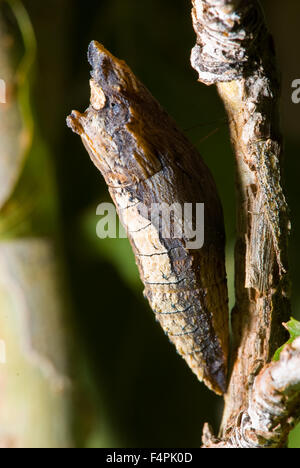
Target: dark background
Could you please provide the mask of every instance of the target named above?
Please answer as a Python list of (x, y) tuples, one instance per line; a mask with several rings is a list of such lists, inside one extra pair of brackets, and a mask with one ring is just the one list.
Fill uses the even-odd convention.
[[(217, 429), (223, 402), (200, 384), (170, 344), (158, 326), (142, 294), (141, 286), (127, 240), (98, 240), (96, 236), (96, 206), (109, 199), (103, 180), (90, 161), (79, 139), (65, 126), (65, 119), (72, 109), (83, 111), (89, 103), (89, 67), (86, 57), (87, 46), (92, 39), (100, 40), (112, 53), (126, 61), (137, 75), (175, 119), (199, 150), (214, 174), (224, 206), (227, 234), (228, 272), (232, 307), (233, 303), (233, 250), (235, 231), (235, 211), (233, 158), (223, 108), (214, 88), (197, 83), (197, 76), (190, 66), (190, 52), (196, 40), (192, 26), (189, 0), (50, 0), (46, 2), (26, 0), (25, 5), (33, 22), (38, 44), (38, 58), (35, 75), (34, 100), (39, 131), (52, 156), (59, 188), (62, 233), (74, 311), (73, 315), (80, 337), (87, 384), (86, 406), (80, 401), (82, 411), (91, 412), (88, 436), (82, 444), (100, 447), (199, 447), (203, 423), (210, 420)], [(286, 174), (289, 202), (292, 210), (293, 230), (291, 242), (291, 267), (294, 286), (293, 314), (299, 317), (300, 301), (298, 284), (300, 275), (300, 253), (298, 249), (300, 234), (298, 198), (299, 192), (300, 105), (291, 102), (291, 82), (300, 76), (299, 20), (300, 4), (295, 0), (280, 2), (265, 0), (264, 4), (269, 25), (275, 37), (283, 78), (282, 120), (286, 141)], [(300, 440), (294, 435), (292, 444), (300, 444)]]

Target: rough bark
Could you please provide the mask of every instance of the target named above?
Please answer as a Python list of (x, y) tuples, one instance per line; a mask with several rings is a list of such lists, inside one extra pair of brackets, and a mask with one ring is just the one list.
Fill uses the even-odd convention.
[[(282, 178), (282, 137), (280, 132), (278, 106), (280, 88), (272, 39), (265, 25), (263, 14), (257, 1), (193, 0), (193, 18), (194, 26), (197, 36), (197, 44), (192, 53), (192, 64), (199, 74), (199, 80), (207, 84), (216, 84), (229, 116), (231, 135), (236, 157), (237, 201), (236, 288), (236, 304), (232, 316), (234, 346), (232, 358), (232, 367), (229, 387), (225, 399), (225, 410), (221, 434), (222, 446), (266, 446), (265, 439), (259, 435), (266, 432), (263, 419), (257, 417), (255, 405), (256, 394), (271, 391), (270, 396), (264, 396), (264, 402), (269, 401), (275, 414), (277, 401), (272, 401), (272, 387), (260, 388), (271, 374), (275, 376), (277, 367), (265, 367), (270, 361), (275, 351), (285, 340), (282, 324), (290, 315), (288, 266), (287, 261), (287, 244), (290, 227), (287, 204), (284, 196)], [(272, 423), (269, 427), (271, 434), (267, 438), (269, 446), (282, 446), (287, 440), (287, 429), (282, 427), (282, 437), (278, 437), (277, 430)], [(206, 427), (204, 439), (206, 447), (213, 441)], [(244, 440), (244, 434), (250, 431), (252, 435), (256, 433), (255, 441)], [(268, 405), (265, 405), (265, 420), (268, 419)], [(281, 360), (281, 368), (283, 373), (286, 360)], [(288, 404), (285, 412), (292, 416)], [(260, 377), (256, 377), (263, 367)]]
[[(92, 42), (89, 51), (89, 59), (93, 68), (91, 84), (91, 105), (83, 115), (74, 111), (68, 119), (69, 126), (80, 135), (93, 161), (105, 178), (121, 220), (126, 228), (145, 287), (145, 294), (164, 330), (196, 375), (217, 393), (223, 393), (226, 388), (228, 346), (228, 302), (224, 255), (224, 226), (222, 209), (212, 177), (197, 151), (177, 128), (174, 122), (123, 62), (115, 58), (98, 43)], [(155, 214), (155, 206), (164, 204), (168, 208), (176, 206), (182, 211), (185, 203), (190, 203), (195, 211), (196, 203), (205, 203), (205, 243), (203, 248), (187, 248), (187, 232), (180, 238), (174, 232), (183, 214), (173, 213), (170, 237), (165, 236), (160, 223), (168, 221), (163, 213)]]
[(205, 427), (203, 440), (205, 448), (285, 448), (288, 436), (290, 432), (300, 420), (300, 338), (297, 338), (293, 343), (286, 346), (282, 352), (279, 361), (268, 364), (256, 378), (252, 387), (248, 403), (248, 409), (240, 414), (239, 418), (232, 430), (228, 431), (225, 438), (221, 439), (215, 438), (209, 426)]

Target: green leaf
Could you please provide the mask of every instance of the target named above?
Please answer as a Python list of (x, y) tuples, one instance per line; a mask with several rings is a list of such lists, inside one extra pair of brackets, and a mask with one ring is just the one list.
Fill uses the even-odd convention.
[(297, 338), (300, 337), (300, 322), (292, 318), (290, 322), (289, 322), (285, 325), (291, 336), (291, 338), (293, 341)]
[(300, 322), (294, 319), (294, 318), (290, 318), (292, 319), (288, 322), (289, 323), (283, 324), (290, 334), (290, 338), (288, 342), (276, 351), (276, 352), (273, 359), (275, 361), (279, 361), (281, 353), (287, 344), (291, 344), (296, 338), (300, 337)]

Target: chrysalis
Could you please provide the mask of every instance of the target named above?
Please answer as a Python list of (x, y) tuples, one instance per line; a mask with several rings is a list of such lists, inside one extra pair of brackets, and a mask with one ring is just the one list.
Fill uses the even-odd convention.
[[(228, 353), (228, 300), (224, 253), (225, 240), (223, 215), (215, 184), (209, 171), (197, 151), (179, 130), (176, 125), (149, 92), (137, 79), (125, 63), (115, 58), (99, 43), (91, 42), (88, 55), (92, 70), (90, 106), (83, 115), (74, 110), (68, 120), (68, 125), (80, 135), (91, 158), (105, 179), (121, 220), (127, 231), (145, 287), (145, 294), (159, 322), (177, 349), (200, 380), (204, 380), (208, 387), (220, 394), (226, 390), (227, 359)], [(154, 216), (153, 206), (195, 206), (201, 202), (205, 206), (204, 246), (196, 249), (188, 247), (187, 238), (163, 237), (161, 230), (162, 215)], [(174, 210), (171, 223), (171, 230), (175, 231), (179, 220)]]

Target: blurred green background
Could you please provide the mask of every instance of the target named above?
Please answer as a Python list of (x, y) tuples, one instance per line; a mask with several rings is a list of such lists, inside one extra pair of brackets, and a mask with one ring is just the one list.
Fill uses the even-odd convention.
[[(85, 444), (91, 447), (199, 447), (203, 422), (210, 421), (217, 430), (222, 409), (222, 401), (200, 384), (170, 344), (157, 324), (142, 294), (142, 287), (127, 240), (99, 240), (96, 236), (96, 206), (109, 198), (103, 180), (90, 161), (80, 141), (65, 125), (65, 119), (72, 109), (83, 111), (89, 103), (89, 69), (86, 53), (89, 42), (95, 38), (118, 57), (124, 59), (155, 96), (174, 118), (198, 148), (214, 175), (224, 207), (227, 235), (227, 260), (231, 300), (233, 306), (233, 249), (235, 233), (235, 206), (233, 157), (223, 107), (214, 88), (197, 83), (197, 76), (190, 66), (190, 53), (195, 41), (190, 14), (190, 0), (51, 0), (44, 2), (37, 0), (23, 0), (33, 24), (37, 41), (37, 60), (34, 77), (33, 96), (36, 124), (42, 145), (50, 153), (58, 184), (61, 230), (73, 305), (73, 318), (80, 336), (76, 359), (82, 360), (82, 370), (88, 391), (87, 406), (79, 409), (91, 413), (89, 436)], [(297, 287), (300, 275), (300, 252), (297, 245), (300, 240), (299, 193), (300, 107), (291, 102), (291, 82), (300, 76), (299, 24), (300, 2), (289, 0), (283, 3), (265, 0), (264, 5), (268, 22), (276, 41), (283, 79), (282, 121), (286, 140), (286, 175), (289, 201), (292, 212), (291, 267), (293, 283), (293, 315), (300, 317), (300, 293)], [(291, 446), (300, 447), (300, 430), (291, 436)], [(47, 168), (40, 170), (40, 179), (47, 176)], [(94, 402), (90, 407), (89, 398)]]

